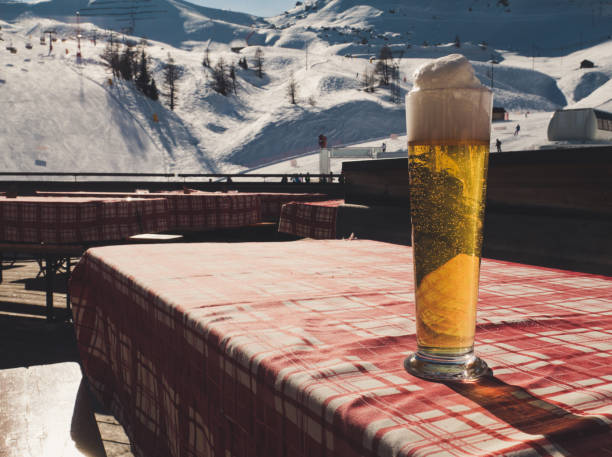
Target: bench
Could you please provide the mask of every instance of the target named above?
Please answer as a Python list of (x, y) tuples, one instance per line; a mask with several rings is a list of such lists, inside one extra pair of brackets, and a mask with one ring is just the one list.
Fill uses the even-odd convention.
[[(48, 321), (54, 321), (56, 318), (53, 308), (53, 296), (55, 276), (61, 266), (65, 266), (66, 272), (66, 277), (70, 278), (71, 260), (72, 257), (80, 257), (86, 250), (89, 246), (76, 244), (16, 243), (5, 243), (0, 243), (0, 285), (3, 280), (2, 270), (3, 257), (4, 253), (29, 255), (35, 258), (38, 262), (45, 279), (46, 301), (46, 312)], [(125, 243), (159, 243), (176, 242), (182, 240), (182, 235), (168, 234), (154, 234), (147, 233), (131, 236)], [(68, 293), (66, 293), (66, 308), (68, 311), (68, 319), (70, 319), (70, 298)]]
[[(69, 244), (65, 245), (58, 244), (10, 243), (0, 243), (0, 284), (3, 280), (2, 271), (3, 254), (7, 253), (31, 255), (38, 260), (45, 277), (47, 320), (52, 321), (55, 319), (53, 308), (53, 295), (55, 275), (59, 264), (66, 263), (67, 277), (69, 277), (71, 265), (70, 261), (71, 257), (80, 257), (86, 249), (86, 246)], [(70, 303), (68, 294), (67, 293), (66, 303), (67, 309), (70, 310)]]
[(0, 437), (0, 456), (7, 457), (71, 456), (97, 457), (106, 457), (102, 441), (92, 409), (88, 391), (81, 374), (80, 366), (74, 362), (0, 370)]

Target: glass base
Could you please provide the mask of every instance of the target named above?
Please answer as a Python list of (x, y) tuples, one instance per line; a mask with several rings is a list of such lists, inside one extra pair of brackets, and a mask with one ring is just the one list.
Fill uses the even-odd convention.
[(417, 352), (412, 354), (404, 360), (404, 369), (413, 375), (424, 379), (442, 382), (472, 382), (483, 376), (491, 373), (490, 369), (484, 361), (478, 357), (473, 352), (457, 357), (449, 357), (427, 354)]

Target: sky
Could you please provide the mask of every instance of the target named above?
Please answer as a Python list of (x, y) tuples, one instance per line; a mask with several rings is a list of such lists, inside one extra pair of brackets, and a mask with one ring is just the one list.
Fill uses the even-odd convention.
[(295, 5), (296, 1), (294, 0), (187, 0), (193, 3), (208, 7), (235, 11), (248, 13), (263, 17), (273, 16), (279, 14)]

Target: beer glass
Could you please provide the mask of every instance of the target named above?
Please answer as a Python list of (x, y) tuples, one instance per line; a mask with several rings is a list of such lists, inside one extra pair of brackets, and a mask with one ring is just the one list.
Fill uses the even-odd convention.
[(490, 136), (492, 93), (485, 86), (474, 88), (449, 88), (414, 90), (406, 96), (406, 108), (409, 157), (410, 199), (414, 264), (417, 352), (410, 355), (404, 362), (405, 370), (419, 377), (441, 381), (473, 381), (489, 371), (487, 364), (473, 353), (482, 241), (482, 235)]

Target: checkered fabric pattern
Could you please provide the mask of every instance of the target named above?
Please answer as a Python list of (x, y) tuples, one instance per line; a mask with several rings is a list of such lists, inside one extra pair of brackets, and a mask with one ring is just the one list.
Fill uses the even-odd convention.
[(311, 202), (292, 202), (283, 205), (280, 216), (278, 231), (302, 237), (317, 239), (332, 239), (336, 238), (336, 226), (338, 206), (345, 202), (342, 200), (327, 200), (329, 201)]
[(178, 231), (201, 230), (210, 230), (222, 228), (231, 228), (242, 227), (258, 223), (261, 218), (261, 211), (260, 202), (257, 194), (245, 193), (193, 193), (189, 194), (175, 193), (151, 194), (156, 196), (160, 195), (168, 199), (171, 213), (174, 219), (174, 226)]
[[(236, 228), (255, 224), (261, 221), (261, 206), (259, 194), (249, 193), (227, 192), (228, 193), (191, 191), (187, 194), (182, 191), (167, 191), (169, 192), (143, 193), (64, 192), (58, 194), (63, 196), (102, 196), (142, 198), (167, 198), (170, 215), (170, 225), (172, 230), (185, 231), (211, 230), (225, 228)], [(39, 195), (59, 195), (52, 192), (40, 192)]]
[(282, 206), (287, 203), (292, 202), (308, 202), (329, 200), (329, 196), (318, 193), (309, 194), (299, 193), (258, 193), (261, 204), (261, 216), (263, 221), (279, 222)]
[(164, 199), (114, 199), (51, 197), (28, 197), (8, 198), (0, 197), (0, 239), (5, 242), (62, 244), (122, 240), (139, 233), (155, 233), (168, 230), (169, 226), (168, 202)]
[(113, 246), (88, 250), (71, 277), (71, 293), (77, 337), (85, 373), (95, 394), (125, 426), (137, 456), (413, 456), (446, 457), (503, 456), (603, 456), (612, 454), (612, 278), (483, 259), (475, 351), (493, 368), (493, 375), (475, 384), (450, 385), (428, 382), (409, 375), (403, 368), (403, 359), (416, 348), (411, 248), (366, 240), (303, 240), (289, 243), (194, 244)]

